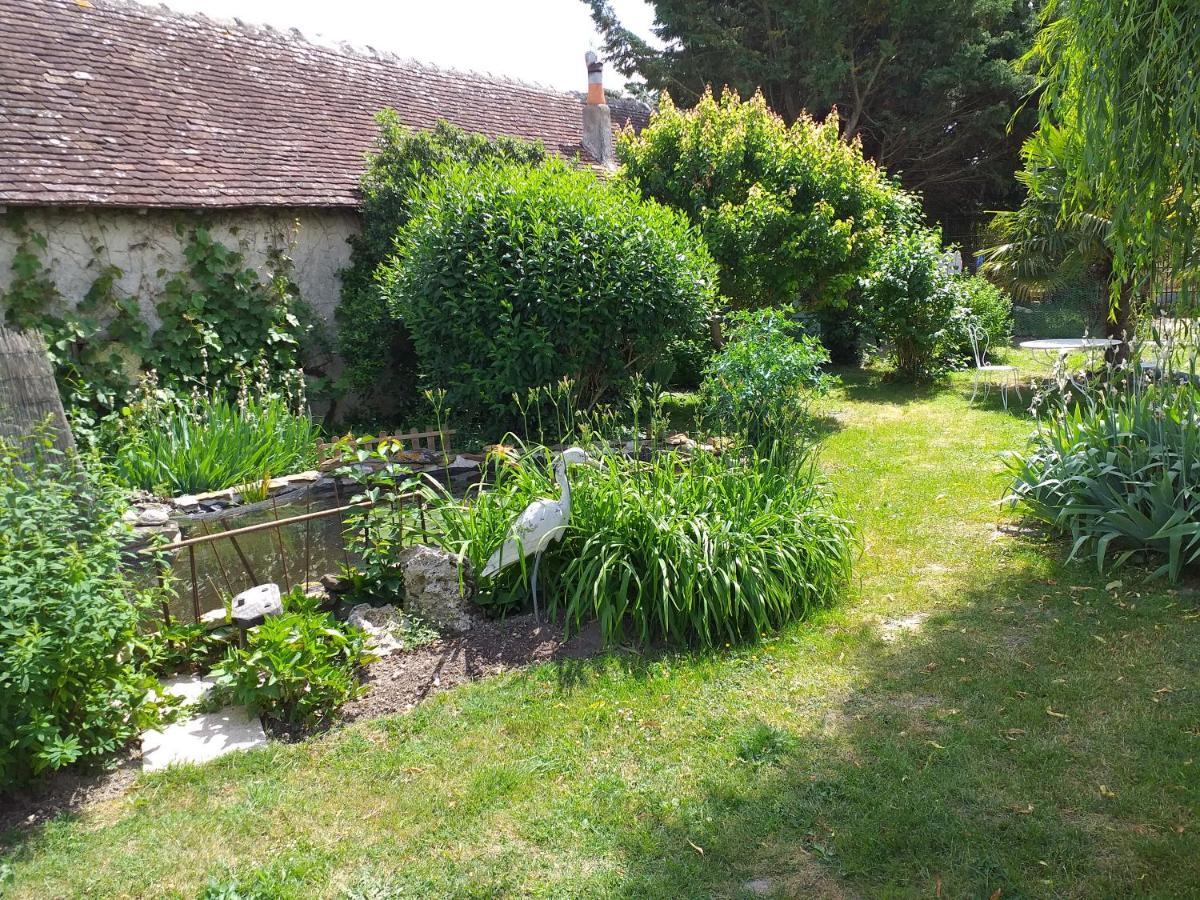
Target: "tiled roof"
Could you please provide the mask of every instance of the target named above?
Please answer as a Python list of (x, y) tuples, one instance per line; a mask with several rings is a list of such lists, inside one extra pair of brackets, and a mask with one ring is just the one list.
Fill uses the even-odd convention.
[[(588, 159), (581, 145), (581, 96), (485, 75), (443, 70), (386, 55), (306, 41), (299, 33), (228, 23), (119, 0), (0, 0), (0, 204), (74, 205), (97, 204), (141, 207), (357, 206), (357, 183), (376, 132), (374, 113), (390, 105), (409, 126), (428, 129), (441, 117), (471, 131), (539, 140), (553, 153)], [(612, 103), (614, 126), (643, 126), (648, 113), (639, 103)]]

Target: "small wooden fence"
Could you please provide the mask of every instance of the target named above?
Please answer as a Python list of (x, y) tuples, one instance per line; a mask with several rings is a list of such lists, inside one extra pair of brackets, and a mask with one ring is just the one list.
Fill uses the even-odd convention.
[(453, 429), (436, 430), (431, 428), (424, 431), (360, 438), (348, 437), (337, 441), (320, 443), (316, 446), (321, 469), (328, 468), (340, 461), (337, 451), (347, 447), (354, 449), (365, 447), (376, 447), (382, 444), (389, 444), (413, 451), (427, 451), (448, 454), (450, 449), (450, 438), (457, 432)]
[[(288, 568), (281, 529), (302, 523), (305, 527), (303, 578), (294, 582), (298, 586), (307, 583), (311, 572), (311, 522), (338, 515), (344, 532), (346, 512), (357, 510), (368, 510), (384, 502), (367, 500), (342, 504), (339, 496), (335, 508), (313, 511), (236, 528), (229, 528), (224, 522), (220, 531), (210, 530), (206, 521), (199, 520), (203, 534), (167, 544), (145, 548), (139, 553), (157, 559), (159, 584), (165, 588), (169, 577), (169, 559), (180, 553), (187, 552), (192, 610), (195, 623), (202, 620), (199, 595), (199, 579), (197, 574), (196, 549), (201, 546), (210, 545), (226, 589), (231, 596), (237, 592), (220, 550), (220, 544), (227, 541), (252, 585), (263, 584), (238, 539), (251, 534), (274, 529), (279, 548), (284, 592), (292, 590), (293, 582)], [(402, 508), (410, 503), (416, 507), (420, 532), (425, 540), (428, 536), (424, 498), (420, 493), (413, 492), (399, 495), (388, 504)], [(164, 623), (170, 625), (171, 615), (168, 600), (164, 596), (161, 607)]]

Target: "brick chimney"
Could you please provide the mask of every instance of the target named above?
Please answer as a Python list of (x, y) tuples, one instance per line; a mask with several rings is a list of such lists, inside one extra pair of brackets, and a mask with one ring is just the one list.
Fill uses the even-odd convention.
[(595, 51), (588, 51), (585, 56), (588, 73), (588, 85), (587, 100), (583, 110), (583, 127), (582, 144), (586, 151), (601, 164), (607, 166), (615, 166), (610, 110), (605, 101), (602, 75), (603, 65)]

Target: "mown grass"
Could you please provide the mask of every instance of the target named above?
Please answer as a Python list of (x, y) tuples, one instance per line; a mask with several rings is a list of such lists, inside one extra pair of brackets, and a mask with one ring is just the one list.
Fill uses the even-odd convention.
[(209, 881), (237, 882), (247, 896), (553, 896), (557, 897), (856, 896), (1195, 896), (1200, 893), (1200, 719), (1197, 591), (1143, 584), (1135, 572), (1104, 580), (1082, 566), (1064, 567), (1065, 545), (1003, 527), (1001, 451), (1018, 447), (1031, 425), (1015, 411), (968, 407), (961, 375), (948, 389), (920, 391), (882, 385), (853, 372), (826, 405), (822, 463), (863, 532), (865, 546), (847, 603), (756, 645), (707, 654), (612, 655), (588, 662), (547, 665), (439, 695), (408, 716), (359, 724), (314, 740), (144, 777), (131, 794), (29, 833), (8, 835), (5, 852), (12, 896), (196, 896)]

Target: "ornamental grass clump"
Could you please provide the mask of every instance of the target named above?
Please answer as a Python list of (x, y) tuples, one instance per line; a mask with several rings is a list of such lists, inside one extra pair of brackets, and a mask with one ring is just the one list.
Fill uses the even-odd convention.
[(244, 378), (234, 396), (224, 389), (199, 386), (188, 392), (158, 386), (151, 377), (144, 381), (135, 400), (102, 423), (101, 441), (118, 480), (127, 487), (169, 494), (195, 493), (245, 485), (260, 485), (264, 480), (309, 468), (315, 464), (320, 429), (306, 411), (299, 372), (282, 386), (271, 386), (264, 372), (250, 380)]
[[(658, 450), (642, 461), (596, 447), (588, 452), (601, 460), (601, 468), (572, 467), (572, 518), (563, 539), (545, 552), (539, 574), (539, 592), (551, 615), (562, 614), (570, 630), (596, 619), (606, 642), (666, 643), (705, 647), (753, 639), (832, 603), (848, 580), (854, 543), (853, 527), (836, 510), (832, 494), (806, 455), (696, 452), (690, 455)], [(446, 545), (470, 559), (476, 572), (503, 540), (512, 521), (533, 498), (557, 496), (549, 469), (550, 451), (538, 446), (518, 462), (499, 465), (495, 487), (469, 503), (443, 503), (438, 515)], [(503, 610), (526, 601), (531, 562), (503, 570), (492, 583), (482, 585), (481, 602)]]
[(1131, 561), (1158, 563), (1152, 576), (1177, 580), (1185, 568), (1200, 558), (1200, 398), (1193, 371), (1179, 379), (1172, 373), (1152, 383), (1128, 373), (1091, 392), (1060, 392), (1052, 407), (1041, 416), (1027, 452), (1010, 460), (1013, 482), (1010, 500), (1028, 515), (1072, 537), (1071, 559), (1091, 555), (1100, 571), (1118, 568)]

